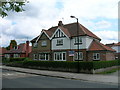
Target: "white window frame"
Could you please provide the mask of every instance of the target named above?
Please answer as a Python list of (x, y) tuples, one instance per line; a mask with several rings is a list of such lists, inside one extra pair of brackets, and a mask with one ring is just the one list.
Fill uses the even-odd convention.
[(41, 46), (47, 46), (47, 41), (42, 41), (41, 44)]
[(62, 45), (63, 45), (63, 39), (57, 39), (57, 45), (56, 43), (57, 46)]
[[(79, 52), (79, 60), (83, 60), (83, 52)], [(74, 60), (78, 60), (78, 52), (75, 52)]]
[(33, 54), (33, 59), (35, 60), (39, 59), (37, 57), (39, 56), (37, 54)]
[[(100, 60), (100, 53), (93, 53), (93, 60)], [(97, 56), (98, 56), (98, 57), (97, 58)], [(96, 57), (96, 58), (95, 59), (95, 57)]]
[[(66, 60), (66, 52), (54, 52), (54, 61), (67, 61)], [(62, 56), (64, 56), (65, 54), (65, 57)], [(59, 60), (58, 59), (59, 57)]]
[[(75, 37), (75, 42), (73, 43), (78, 44), (78, 37)], [(82, 42), (82, 37), (79, 37), (79, 44), (83, 43)]]
[[(49, 61), (49, 55), (50, 57), (49, 53), (39, 53), (39, 60), (43, 61), (41, 60), (45, 61), (43, 60), (48, 61)], [(45, 58), (43, 59), (41, 59), (41, 55), (44, 55)], [(48, 58), (47, 60), (47, 56), (48, 54)]]
[(10, 58), (10, 55), (9, 54), (5, 54), (6, 59), (7, 58)]

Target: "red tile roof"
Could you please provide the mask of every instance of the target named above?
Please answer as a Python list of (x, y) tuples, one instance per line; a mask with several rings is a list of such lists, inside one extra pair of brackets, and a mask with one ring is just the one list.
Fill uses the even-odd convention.
[(111, 47), (114, 46), (120, 46), (120, 42), (116, 43), (113, 43), (107, 44), (105, 45)]
[(115, 50), (99, 42), (95, 40), (94, 39), (90, 46), (88, 50), (89, 51), (103, 51), (101, 50), (110, 51), (114, 51), (115, 53)]
[[(47, 33), (50, 38), (58, 27), (59, 28), (62, 30), (63, 30), (64, 33), (69, 37), (73, 37), (78, 35), (77, 32), (77, 23), (72, 23), (68, 24), (64, 24), (66, 25), (52, 27), (47, 30), (42, 30), (46, 32), (46, 35)], [(94, 34), (85, 27), (82, 25), (80, 24), (78, 25), (79, 35), (84, 36), (89, 36), (95, 38), (99, 40), (102, 40)], [(36, 40), (38, 37), (38, 36), (32, 40), (31, 41), (31, 42)]]
[[(26, 51), (26, 43), (23, 43), (18, 45), (18, 49), (12, 49), (6, 52), (7, 53), (25, 53)], [(31, 51), (31, 46), (29, 46), (29, 54)]]
[(3, 54), (7, 52), (6, 48), (4, 48), (0, 47), (0, 54)]

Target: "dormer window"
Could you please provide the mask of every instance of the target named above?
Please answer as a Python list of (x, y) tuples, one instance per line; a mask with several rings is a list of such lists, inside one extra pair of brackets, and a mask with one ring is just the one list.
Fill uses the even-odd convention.
[(75, 44), (82, 44), (82, 38), (81, 37), (77, 38), (79, 37), (75, 37)]
[(60, 46), (58, 45), (63, 45), (63, 39), (58, 39), (57, 42), (57, 44), (55, 45)]
[(47, 41), (42, 41), (41, 46), (47, 46)]

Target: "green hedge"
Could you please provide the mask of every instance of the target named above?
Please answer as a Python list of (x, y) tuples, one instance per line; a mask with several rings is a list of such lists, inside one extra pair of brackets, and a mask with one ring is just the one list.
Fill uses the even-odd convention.
[(9, 63), (7, 63), (7, 65), (18, 66), (23, 67), (27, 67), (39, 69), (44, 69), (53, 70), (70, 71), (72, 70), (77, 71), (78, 67), (79, 69), (80, 70), (88, 70), (97, 69), (109, 67), (113, 66), (117, 66), (120, 65), (120, 60), (106, 61), (79, 61), (79, 63), (76, 61), (37, 61), (31, 60), (27, 58), (14, 58), (16, 59), (11, 59)]

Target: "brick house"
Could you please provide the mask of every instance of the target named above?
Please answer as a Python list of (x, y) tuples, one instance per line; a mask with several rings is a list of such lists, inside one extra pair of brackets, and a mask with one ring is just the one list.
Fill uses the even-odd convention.
[(29, 57), (29, 53), (31, 52), (31, 46), (29, 46), (29, 41), (26, 41), (26, 43), (22, 43), (18, 45), (17, 46), (17, 47), (12, 48), (12, 45), (10, 45), (10, 50), (5, 53), (5, 57), (7, 58), (11, 58), (24, 57)]
[(115, 56), (115, 58), (120, 60), (120, 42), (116, 43), (106, 44), (106, 46), (110, 47), (116, 51)]
[[(48, 53), (50, 54), (47, 56), (51, 57), (47, 60), (60, 61), (74, 61), (78, 60), (78, 56), (79, 56), (79, 60), (82, 61), (100, 60), (114, 60), (115, 58), (114, 54), (115, 50), (100, 43), (101, 39), (97, 36), (94, 34), (89, 30), (87, 28), (80, 24), (78, 24), (78, 27), (79, 33), (77, 33), (77, 23), (63, 24), (62, 21), (59, 21), (58, 25), (54, 27), (52, 27), (47, 30), (42, 30), (41, 34), (32, 40), (31, 39), (32, 47), (32, 59), (41, 60), (41, 54), (42, 54), (44, 58), (47, 55), (41, 53), (43, 53), (49, 52)], [(79, 34), (79, 42), (77, 41), (78, 37), (77, 37)], [(79, 54), (78, 51), (78, 44), (79, 46)], [(47, 46), (42, 46), (43, 43), (43, 45), (45, 44)], [(45, 38), (43, 40), (43, 36), (47, 38)], [(36, 49), (35, 47), (36, 45)]]
[(0, 47), (0, 57), (4, 57), (6, 55), (3, 55), (7, 52), (6, 48)]

